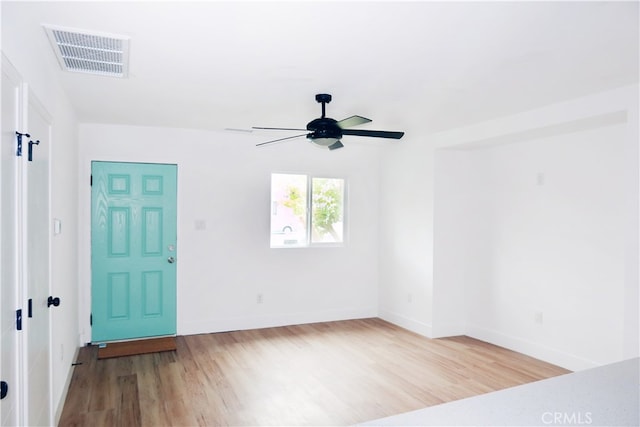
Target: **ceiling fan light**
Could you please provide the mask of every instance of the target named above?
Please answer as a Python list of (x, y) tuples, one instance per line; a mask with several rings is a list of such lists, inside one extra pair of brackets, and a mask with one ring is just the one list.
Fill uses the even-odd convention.
[(315, 144), (323, 147), (327, 147), (332, 145), (339, 141), (339, 139), (335, 138), (315, 138), (310, 140)]

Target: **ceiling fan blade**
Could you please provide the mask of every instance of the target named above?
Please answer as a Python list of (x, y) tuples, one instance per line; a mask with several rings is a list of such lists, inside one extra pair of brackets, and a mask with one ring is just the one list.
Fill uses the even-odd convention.
[(304, 134), (296, 135), (288, 137), (277, 139), (261, 143), (257, 144), (256, 145), (256, 146), (260, 146), (273, 143), (282, 141), (296, 138), (307, 135), (307, 133)]
[(339, 141), (337, 141), (333, 144), (328, 146), (329, 151), (330, 150), (333, 150), (338, 149), (344, 147), (344, 145)]
[(255, 126), (251, 128), (253, 129), (268, 130), (286, 130), (301, 131), (305, 131), (308, 129), (292, 128), (285, 128), (267, 127), (255, 127)]
[(355, 115), (350, 117), (349, 117), (340, 121), (336, 123), (341, 129), (345, 129), (351, 127), (371, 122), (372, 120), (361, 116)]
[(343, 135), (349, 135), (362, 136), (383, 138), (398, 139), (402, 138), (404, 132), (379, 131), (375, 130), (361, 130), (343, 129), (342, 132)]

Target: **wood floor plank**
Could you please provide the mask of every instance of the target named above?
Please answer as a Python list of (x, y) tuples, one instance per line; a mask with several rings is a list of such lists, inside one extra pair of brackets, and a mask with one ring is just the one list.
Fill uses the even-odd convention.
[(134, 427), (142, 425), (138, 387), (137, 374), (118, 376), (117, 386), (120, 391), (119, 401), (116, 410), (117, 425), (124, 426)]
[(333, 425), (350, 425), (563, 374), (566, 370), (515, 352), (467, 337), (428, 339), (379, 319), (356, 320), (176, 337), (176, 351), (98, 360), (96, 347), (82, 347), (73, 375), (60, 422), (60, 426), (145, 426), (182, 425), (186, 426)]
[(163, 398), (160, 388), (158, 370), (158, 366), (154, 361), (154, 354), (147, 354), (137, 357), (132, 357), (133, 361), (133, 370), (137, 373), (138, 389), (139, 407), (146, 409), (140, 411), (141, 424), (145, 426), (161, 426), (167, 424), (168, 417), (165, 410)]

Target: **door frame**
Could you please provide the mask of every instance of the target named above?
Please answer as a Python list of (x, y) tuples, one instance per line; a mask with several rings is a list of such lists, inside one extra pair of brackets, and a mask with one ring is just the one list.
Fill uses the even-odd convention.
[[(14, 91), (14, 103), (15, 123), (8, 123), (2, 120), (2, 136), (8, 135), (12, 141), (7, 154), (14, 163), (11, 172), (14, 180), (11, 197), (11, 207), (3, 206), (0, 212), (0, 219), (4, 220), (7, 210), (11, 208), (14, 222), (11, 228), (7, 230), (0, 225), (0, 233), (4, 243), (8, 237), (13, 240), (10, 246), (13, 253), (11, 283), (4, 283), (0, 277), (1, 292), (4, 296), (1, 300), (0, 314), (10, 317), (12, 325), (10, 331), (0, 330), (14, 335), (10, 340), (0, 341), (0, 349), (9, 343), (14, 347), (0, 352), (0, 371), (2, 375), (2, 380), (8, 380), (8, 393), (6, 399), (1, 405), (6, 410), (10, 411), (11, 417), (7, 421), (16, 425), (24, 425), (25, 407), (22, 396), (23, 392), (23, 371), (24, 367), (23, 334), (17, 331), (14, 323), (17, 309), (22, 308), (22, 255), (23, 251), (21, 238), (22, 232), (21, 217), (22, 203), (21, 199), (22, 177), (22, 163), (15, 153), (16, 146), (15, 131), (25, 133), (24, 119), (25, 113), (26, 87), (20, 75), (2, 51), (1, 56), (1, 72), (8, 77), (12, 84), (11, 88), (3, 87), (3, 95), (8, 90)], [(0, 408), (0, 423), (7, 415)], [(6, 365), (10, 376), (1, 368)], [(4, 326), (0, 322), (0, 329)], [(1, 190), (0, 196), (4, 197)], [(8, 295), (9, 300), (5, 299)]]

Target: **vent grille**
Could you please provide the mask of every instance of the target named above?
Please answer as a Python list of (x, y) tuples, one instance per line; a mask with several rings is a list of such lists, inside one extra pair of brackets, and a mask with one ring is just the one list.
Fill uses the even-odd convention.
[(60, 64), (63, 70), (124, 78), (128, 76), (128, 61), (129, 39), (123, 36), (105, 35), (77, 30), (58, 28), (44, 25), (44, 27)]

